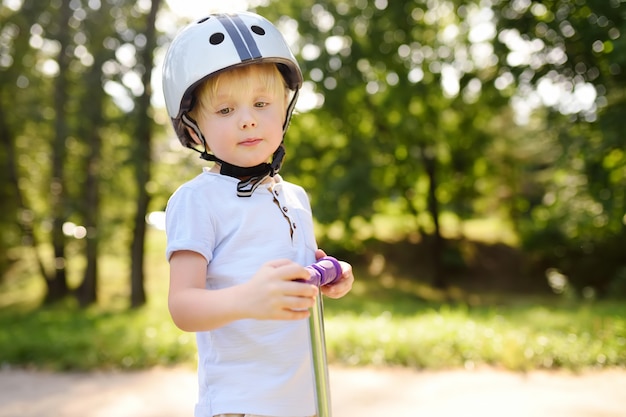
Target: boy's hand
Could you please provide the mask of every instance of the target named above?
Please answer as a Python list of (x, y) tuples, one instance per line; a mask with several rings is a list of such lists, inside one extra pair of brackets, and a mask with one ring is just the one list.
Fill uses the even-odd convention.
[[(342, 275), (338, 280), (331, 284), (320, 287), (321, 293), (331, 298), (341, 298), (351, 290), (354, 280), (354, 278), (351, 265), (343, 261), (339, 261), (342, 268)], [(328, 255), (322, 250), (318, 249), (315, 254), (317, 260), (318, 260)]]
[(244, 284), (246, 288), (244, 302), (250, 318), (265, 320), (297, 320), (309, 317), (309, 308), (313, 306), (318, 292), (317, 287), (294, 280), (299, 279), (309, 279), (309, 273), (305, 268), (289, 260), (282, 259), (264, 263), (248, 283)]

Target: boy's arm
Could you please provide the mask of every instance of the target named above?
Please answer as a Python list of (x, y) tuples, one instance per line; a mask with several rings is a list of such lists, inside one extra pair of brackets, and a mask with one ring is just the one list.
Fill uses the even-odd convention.
[(181, 329), (187, 331), (206, 331), (223, 326), (233, 321), (248, 318), (257, 319), (294, 320), (307, 318), (309, 314), (308, 310), (314, 303), (317, 292), (316, 286), (293, 281), (297, 279), (305, 279), (310, 276), (304, 267), (287, 260), (276, 260), (264, 264), (250, 280), (244, 284), (217, 290), (207, 290), (205, 286), (207, 262), (203, 255), (190, 251), (177, 251), (170, 257), (170, 281), (168, 304), (173, 321)]

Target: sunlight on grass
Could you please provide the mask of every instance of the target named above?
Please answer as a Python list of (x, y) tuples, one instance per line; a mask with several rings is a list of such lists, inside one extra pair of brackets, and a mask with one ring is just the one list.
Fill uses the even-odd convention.
[(488, 243), (495, 243), (499, 242), (507, 244), (514, 247), (519, 244), (519, 239), (513, 230), (510, 224), (508, 224), (499, 219), (473, 219), (465, 221), (460, 228), (463, 235), (471, 240)]
[[(130, 285), (129, 280), (129, 259), (113, 255), (102, 255), (100, 262), (100, 273), (98, 287), (98, 304), (86, 309), (78, 309), (76, 301), (71, 299), (57, 305), (37, 308), (43, 297), (45, 285), (41, 279), (20, 279), (13, 277), (2, 284), (2, 295), (0, 305), (0, 327), (9, 331), (0, 332), (0, 365), (14, 364), (61, 370), (105, 368), (134, 369), (160, 365), (185, 364), (194, 365), (196, 356), (194, 335), (180, 331), (171, 321), (167, 308), (168, 266), (164, 256), (165, 250), (165, 233), (150, 228), (146, 248), (146, 269), (145, 286), (149, 302), (141, 309), (129, 310)], [(68, 263), (68, 270), (73, 272), (68, 281), (71, 286), (76, 286), (79, 281), (81, 266), (76, 258)]]
[[(369, 222), (359, 217), (352, 219), (350, 223), (351, 229), (351, 239), (360, 242), (370, 239), (377, 239), (390, 242), (408, 238), (412, 240), (418, 239), (418, 223), (426, 233), (433, 233), (434, 229), (428, 213), (423, 213), (418, 218), (402, 213), (395, 214), (374, 214)], [(444, 237), (450, 239), (458, 239), (463, 238), (477, 242), (490, 243), (504, 243), (511, 246), (519, 245), (519, 240), (511, 224), (496, 218), (462, 220), (451, 212), (441, 213), (440, 222), (441, 232)], [(332, 240), (340, 241), (345, 239), (348, 231), (341, 221), (324, 226), (317, 223), (316, 229), (322, 234)]]
[[(331, 362), (352, 365), (397, 365), (432, 369), (489, 366), (518, 370), (566, 368), (571, 370), (626, 366), (626, 306), (621, 303), (605, 301), (582, 302), (551, 296), (513, 296), (502, 294), (471, 293), (454, 287), (443, 292), (415, 279), (412, 273), (390, 273), (383, 259), (375, 259), (368, 265), (354, 265), (357, 278), (351, 293), (339, 300), (325, 299), (328, 354)], [(165, 234), (151, 229), (147, 246), (146, 275), (147, 305), (139, 309), (129, 310), (128, 259), (112, 256), (102, 256), (98, 305), (81, 310), (72, 299), (54, 306), (37, 307), (43, 293), (41, 278), (12, 278), (1, 284), (0, 325), (0, 366), (29, 366), (59, 370), (80, 369), (132, 369), (177, 364), (196, 365), (195, 335), (179, 331), (172, 322), (167, 309), (168, 266), (164, 258)]]
[[(626, 359), (626, 340), (623, 333), (625, 319), (616, 317), (603, 319), (601, 325), (588, 312), (572, 311), (552, 311), (539, 307), (531, 307), (519, 310), (505, 308), (469, 310), (463, 307), (444, 306), (440, 308), (427, 308), (416, 311), (414, 315), (394, 315), (389, 309), (375, 316), (367, 314), (343, 313), (327, 317), (326, 325), (330, 360), (352, 365), (399, 365), (430, 369), (453, 368), (473, 368), (480, 365), (489, 365), (515, 370), (527, 370), (541, 368), (566, 368), (574, 370), (591, 367), (624, 366)], [(597, 337), (598, 332), (611, 336), (605, 338)]]

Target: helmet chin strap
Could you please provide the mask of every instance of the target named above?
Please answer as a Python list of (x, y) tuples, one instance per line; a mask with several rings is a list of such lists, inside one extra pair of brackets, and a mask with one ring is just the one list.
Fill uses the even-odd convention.
[(272, 177), (279, 172), (283, 160), (285, 155), (285, 150), (282, 142), (273, 154), (272, 163), (263, 163), (250, 167), (242, 167), (231, 164), (210, 153), (207, 148), (206, 141), (195, 120), (186, 113), (182, 114), (181, 119), (186, 126), (193, 130), (204, 146), (204, 150), (199, 150), (190, 145), (189, 148), (201, 154), (199, 158), (212, 162), (217, 162), (220, 166), (220, 174), (230, 176), (240, 180), (237, 186), (237, 195), (240, 197), (250, 197), (267, 176)]

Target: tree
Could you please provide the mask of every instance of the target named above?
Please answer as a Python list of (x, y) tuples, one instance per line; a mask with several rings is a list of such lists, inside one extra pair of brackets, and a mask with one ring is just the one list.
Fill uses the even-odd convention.
[(543, 266), (560, 269), (578, 290), (589, 287), (606, 293), (616, 281), (626, 290), (626, 267), (622, 251), (626, 243), (626, 223), (623, 216), (626, 211), (626, 157), (624, 146), (622, 118), (626, 111), (626, 46), (623, 34), (626, 29), (626, 5), (620, 2), (603, 0), (580, 2), (554, 0), (541, 2), (498, 2), (494, 5), (499, 33), (495, 46), (505, 69), (517, 82), (518, 90), (528, 97), (543, 97), (543, 105), (550, 110), (543, 120), (544, 137), (552, 143), (553, 152), (542, 168), (528, 175), (533, 195), (525, 198), (530, 203), (518, 222), (527, 250), (540, 259)]
[(150, 115), (150, 103), (152, 90), (150, 85), (153, 65), (153, 52), (156, 46), (156, 30), (155, 26), (156, 16), (160, 6), (160, 0), (152, 0), (150, 11), (146, 18), (145, 43), (141, 55), (143, 92), (137, 99), (136, 115), (137, 119), (136, 131), (133, 143), (133, 156), (138, 197), (134, 223), (134, 230), (131, 248), (131, 306), (136, 307), (144, 304), (146, 300), (144, 285), (144, 254), (146, 227), (146, 217), (150, 200), (148, 185), (151, 176), (152, 124), (152, 119)]
[(55, 275), (47, 280), (48, 290), (46, 297), (46, 302), (54, 302), (68, 295), (69, 289), (67, 281), (65, 237), (62, 229), (67, 217), (66, 180), (65, 176), (66, 144), (69, 134), (69, 102), (68, 78), (70, 73), (69, 68), (71, 56), (70, 47), (70, 32), (66, 29), (69, 25), (72, 13), (70, 6), (70, 0), (61, 0), (58, 12), (58, 20), (51, 30), (59, 45), (59, 50), (57, 58), (58, 72), (55, 82), (53, 99), (55, 112), (54, 135), (52, 147), (52, 175), (50, 185), (50, 192), (52, 220), (52, 239)]
[[(355, 218), (371, 222), (376, 213), (411, 213), (422, 236), (430, 237), (433, 283), (440, 288), (447, 285), (443, 262), (445, 248), (439, 219), (444, 210), (453, 210), (461, 216), (473, 215), (473, 201), (482, 193), (476, 187), (476, 167), (484, 157), (484, 151), (491, 141), (489, 118), (504, 101), (491, 83), (497, 72), (489, 54), (482, 56), (475, 52), (490, 41), (489, 35), (484, 40), (472, 34), (472, 20), (487, 21), (480, 6), (475, 2), (429, 1), (357, 3), (353, 5), (340, 1), (320, 1), (310, 8), (298, 3), (274, 3), (263, 10), (278, 21), (285, 31), (295, 26), (283, 14), (295, 19), (300, 37), (296, 46), (305, 75), (315, 82), (315, 89), (323, 98), (323, 105), (306, 115), (295, 117), (291, 137), (300, 136), (295, 147), (298, 158), (312, 161), (301, 165), (299, 175), (320, 178), (319, 183), (309, 182), (318, 218), (325, 223), (339, 217), (347, 227), (346, 236), (360, 236)], [(325, 125), (327, 129), (311, 129), (314, 124)]]
[[(160, 2), (153, 2), (151, 14), (135, 2), (72, 2), (68, 0), (51, 4), (29, 1), (0, 10), (2, 46), (0, 50), (0, 69), (3, 73), (0, 97), (0, 126), (6, 146), (0, 154), (7, 184), (0, 191), (11, 198), (2, 200), (3, 245), (8, 246), (6, 263), (0, 262), (3, 270), (21, 254), (21, 244), (26, 242), (34, 247), (39, 271), (48, 286), (46, 301), (54, 301), (76, 292), (80, 304), (86, 306), (97, 301), (98, 263), (101, 249), (120, 250), (114, 242), (131, 238), (132, 206), (137, 200), (132, 189), (129, 150), (136, 142), (130, 132), (138, 135), (144, 143), (150, 135), (152, 119), (148, 117), (151, 91), (149, 85), (155, 41), (154, 21)], [(68, 260), (83, 257), (86, 261), (82, 280), (76, 288), (67, 269)], [(149, 155), (142, 149), (140, 172), (149, 172)], [(144, 60), (139, 62), (126, 53), (135, 46), (142, 51)], [(139, 177), (141, 190), (145, 190), (148, 176)], [(138, 87), (134, 79), (139, 79), (144, 94), (134, 94)], [(139, 221), (144, 224), (145, 209), (140, 207)], [(19, 220), (21, 231), (15, 228), (15, 219)], [(135, 107), (131, 97), (140, 96)], [(146, 20), (150, 28), (145, 35)]]
[[(26, 1), (19, 12), (7, 7), (0, 9), (0, 29), (4, 48), (0, 54), (0, 138), (2, 145), (0, 152), (0, 165), (4, 168), (0, 173), (0, 222), (3, 232), (0, 239), (0, 282), (11, 266), (25, 254), (17, 249), (23, 246), (31, 249), (31, 257), (35, 259), (38, 270), (42, 277), (47, 277), (48, 273), (37, 245), (38, 237), (35, 227), (35, 214), (31, 203), (23, 190), (23, 185), (20, 181), (19, 166), (18, 136), (23, 133), (20, 128), (27, 124), (32, 113), (24, 104), (35, 102), (36, 98), (25, 89), (30, 84), (40, 83), (40, 79), (30, 79), (27, 75), (27, 66), (32, 60), (32, 54), (28, 45), (29, 39), (22, 34), (28, 33), (32, 19), (39, 13), (38, 3)], [(19, 94), (15, 94), (16, 89), (22, 90)]]
[[(77, 297), (81, 306), (87, 306), (97, 302), (98, 274), (98, 260), (100, 251), (101, 229), (101, 177), (103, 129), (107, 122), (105, 115), (106, 106), (109, 99), (102, 87), (103, 69), (106, 63), (115, 58), (115, 49), (103, 47), (111, 33), (113, 25), (112, 10), (110, 3), (103, 3), (98, 10), (89, 10), (81, 28), (87, 43), (87, 49), (93, 57), (93, 63), (87, 68), (83, 83), (85, 87), (79, 92), (81, 104), (80, 111), (88, 123), (84, 123), (79, 126), (79, 136), (84, 142), (85, 146), (84, 169), (85, 180), (81, 191), (82, 206), (81, 210), (85, 229), (85, 252), (86, 264), (82, 281), (77, 290)], [(98, 20), (99, 25), (89, 24)]]

